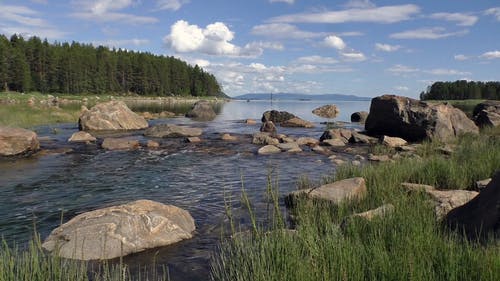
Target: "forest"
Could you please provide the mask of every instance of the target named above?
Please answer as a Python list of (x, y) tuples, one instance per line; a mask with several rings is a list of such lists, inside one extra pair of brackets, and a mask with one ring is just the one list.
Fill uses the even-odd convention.
[(488, 82), (474, 81), (458, 80), (454, 82), (435, 82), (423, 92), (419, 95), (421, 100), (452, 100), (475, 99), (479, 99), (500, 100), (500, 82)]
[(173, 57), (119, 49), (111, 49), (101, 46), (96, 47), (91, 44), (50, 42), (36, 37), (26, 39), (18, 35), (13, 35), (9, 38), (0, 34), (0, 91), (10, 91), (27, 92), (36, 91), (44, 93), (89, 94), (131, 94), (155, 96), (225, 96), (220, 85), (212, 74), (206, 72), (197, 65), (193, 67), (185, 62)]

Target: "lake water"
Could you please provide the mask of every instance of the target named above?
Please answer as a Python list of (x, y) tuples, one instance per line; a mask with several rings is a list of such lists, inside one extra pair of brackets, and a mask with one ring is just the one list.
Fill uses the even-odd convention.
[[(278, 179), (281, 196), (296, 189), (296, 183), (301, 176), (306, 176), (314, 182), (319, 182), (322, 176), (333, 174), (335, 167), (325, 155), (306, 150), (298, 154), (283, 153), (270, 156), (256, 155), (258, 146), (252, 145), (250, 135), (258, 131), (260, 125), (246, 125), (241, 121), (248, 118), (259, 120), (263, 112), (270, 109), (285, 110), (316, 124), (316, 129), (293, 128), (278, 128), (278, 132), (293, 136), (311, 136), (318, 139), (326, 127), (320, 123), (331, 120), (318, 117), (311, 113), (313, 108), (329, 103), (312, 101), (264, 101), (231, 101), (218, 108), (219, 113), (215, 120), (210, 122), (199, 122), (184, 118), (154, 120), (149, 124), (172, 123), (199, 127), (204, 130), (202, 144), (187, 144), (180, 141), (164, 141), (170, 146), (159, 150), (140, 149), (135, 151), (105, 151), (94, 145), (68, 144), (67, 140), (71, 134), (78, 130), (76, 123), (37, 127), (43, 149), (73, 149), (67, 153), (32, 157), (28, 159), (0, 159), (0, 235), (10, 243), (25, 244), (32, 236), (35, 225), (43, 240), (59, 224), (83, 212), (140, 199), (150, 199), (166, 204), (172, 204), (188, 210), (195, 219), (197, 229), (194, 238), (171, 246), (151, 250), (125, 257), (125, 262), (130, 265), (132, 271), (139, 266), (151, 264), (154, 257), (158, 266), (168, 266), (171, 280), (208, 280), (209, 262), (221, 235), (221, 226), (226, 222), (224, 197), (232, 196), (232, 206), (238, 217), (237, 223), (244, 227), (249, 224), (240, 203), (241, 189), (243, 184), (258, 215), (264, 216), (267, 203), (266, 196), (266, 179), (270, 169), (274, 169), (274, 174)], [(340, 107), (340, 114), (334, 121), (349, 121), (352, 112), (369, 109), (369, 101), (330, 101)], [(236, 143), (226, 143), (219, 140), (220, 134), (228, 132), (244, 140)], [(138, 132), (127, 133), (143, 142), (147, 140)], [(347, 124), (352, 127), (360, 127), (356, 124)]]

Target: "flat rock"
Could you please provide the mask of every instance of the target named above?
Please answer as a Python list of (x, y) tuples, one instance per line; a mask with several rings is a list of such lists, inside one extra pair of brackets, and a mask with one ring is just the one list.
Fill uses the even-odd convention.
[(138, 140), (133, 140), (125, 138), (105, 138), (101, 146), (105, 149), (110, 150), (129, 150), (136, 149), (140, 147), (140, 144)]
[(171, 205), (166, 205), (148, 200), (139, 200), (127, 204), (100, 209), (78, 215), (59, 227), (54, 229), (42, 245), (43, 248), (64, 258), (83, 260), (97, 260), (110, 259), (153, 248), (169, 245), (191, 237), (195, 227), (194, 221), (189, 212)]
[(488, 179), (480, 180), (481, 181), (476, 181), (475, 184), (476, 189), (480, 191), (484, 189), (491, 181), (493, 179), (489, 178)]
[(311, 128), (315, 127), (313, 123), (302, 119), (297, 117), (295, 117), (290, 119), (289, 119), (280, 123), (280, 126), (285, 127), (294, 127)]
[(134, 130), (143, 129), (148, 127), (148, 122), (141, 116), (131, 111), (123, 101), (111, 101), (110, 102), (102, 103), (96, 105), (89, 110), (83, 111), (79, 119), (79, 129), (84, 131), (95, 130)]
[(335, 118), (339, 113), (340, 112), (336, 105), (332, 104), (328, 105), (326, 105), (316, 108), (311, 112), (314, 114), (320, 117), (327, 118)]
[(32, 131), (21, 128), (1, 127), (0, 125), (0, 156), (11, 156), (23, 154), (27, 154), (35, 152), (40, 149), (39, 141), (36, 133)]
[(338, 181), (315, 188), (309, 189), (300, 190), (290, 193), (287, 200), (288, 202), (293, 204), (294, 199), (299, 196), (306, 196), (307, 198), (325, 200), (329, 201), (333, 203), (338, 204), (342, 203), (348, 200), (357, 200), (361, 199), (365, 197), (367, 193), (366, 184), (364, 178), (358, 177)]
[(403, 139), (398, 137), (392, 137), (383, 135), (381, 139), (381, 143), (386, 146), (393, 148), (404, 146), (408, 144), (406, 140)]
[(258, 154), (264, 155), (280, 153), (281, 151), (281, 149), (274, 145), (266, 145), (258, 149)]
[(346, 144), (343, 140), (339, 139), (326, 139), (322, 141), (322, 144), (334, 147), (342, 147), (346, 145)]
[(246, 119), (245, 122), (245, 124), (250, 125), (255, 125), (257, 124), (256, 120), (252, 119)]
[(203, 133), (202, 129), (175, 125), (169, 124), (161, 124), (149, 128), (145, 130), (144, 135), (150, 137), (164, 138), (187, 137), (192, 137), (199, 136)]
[(160, 146), (161, 145), (157, 142), (152, 140), (148, 140), (146, 146), (149, 148), (159, 148)]
[(97, 139), (93, 136), (87, 132), (83, 131), (79, 131), (72, 134), (72, 135), (68, 140), (68, 142), (95, 142)]

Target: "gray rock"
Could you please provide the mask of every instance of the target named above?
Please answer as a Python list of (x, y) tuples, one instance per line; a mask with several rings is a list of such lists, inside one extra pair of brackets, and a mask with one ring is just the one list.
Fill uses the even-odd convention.
[(136, 149), (140, 147), (139, 141), (138, 140), (134, 140), (123, 138), (105, 138), (102, 144), (102, 148), (109, 150), (129, 150)]
[(480, 127), (491, 126), (495, 127), (500, 126), (500, 101), (489, 100), (479, 104), (474, 108), (473, 113), (473, 117), (476, 124)]
[(43, 248), (64, 258), (84, 260), (93, 260), (110, 259), (153, 248), (169, 245), (191, 237), (195, 227), (194, 220), (188, 212), (177, 207), (148, 200), (139, 200), (123, 205), (110, 207), (81, 214), (52, 231), (43, 244)]
[(372, 99), (369, 116), (366, 121), (365, 128), (370, 135), (387, 135), (404, 138), (409, 141), (420, 141), (424, 139), (435, 139), (441, 141), (448, 141), (461, 134), (468, 133), (478, 134), (478, 127), (461, 111), (448, 104), (431, 104), (405, 97), (390, 95), (385, 95)]
[(253, 135), (252, 143), (254, 144), (261, 145), (275, 145), (279, 144), (279, 140), (275, 138), (271, 137), (269, 133), (262, 132), (258, 132)]
[(281, 149), (274, 145), (268, 145), (264, 146), (259, 149), (258, 150), (258, 154), (264, 155), (280, 153), (281, 151)]
[(101, 130), (134, 130), (147, 128), (148, 124), (146, 120), (129, 109), (123, 101), (111, 101), (110, 102), (102, 103), (96, 105), (89, 110), (83, 111), (79, 119), (79, 129), (84, 131)]
[(80, 131), (72, 134), (72, 135), (68, 140), (68, 142), (95, 142), (96, 140), (96, 138), (90, 134), (84, 131)]
[(340, 112), (336, 105), (332, 104), (328, 105), (326, 105), (316, 108), (312, 111), (312, 113), (318, 116), (325, 118), (335, 118), (339, 113)]
[(161, 124), (149, 128), (145, 130), (144, 135), (150, 137), (164, 138), (187, 137), (192, 137), (199, 136), (203, 133), (202, 129), (196, 128), (192, 128), (183, 126), (179, 126), (170, 124)]
[(362, 111), (358, 112), (354, 112), (351, 116), (351, 122), (354, 122), (365, 123), (365, 122), (367, 118), (369, 113), (365, 111)]
[(37, 135), (35, 132), (28, 130), (20, 128), (0, 127), (0, 156), (11, 156), (36, 152), (40, 147)]
[(203, 100), (202, 100), (195, 103), (192, 108), (187, 114), (186, 112), (186, 117), (191, 118), (202, 121), (210, 121), (214, 119), (215, 119), (216, 115), (215, 111), (214, 111), (210, 102)]
[(290, 119), (289, 119), (280, 123), (280, 126), (285, 127), (296, 127), (311, 128), (315, 127), (313, 123), (302, 119), (297, 117), (295, 117)]

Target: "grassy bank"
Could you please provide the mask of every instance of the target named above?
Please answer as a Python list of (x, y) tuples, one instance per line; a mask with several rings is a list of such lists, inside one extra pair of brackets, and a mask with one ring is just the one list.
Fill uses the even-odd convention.
[[(475, 180), (490, 177), (495, 170), (500, 169), (500, 129), (489, 129), (480, 136), (468, 136), (458, 139), (456, 152), (452, 156), (438, 155), (434, 150), (439, 144), (426, 142), (418, 153), (422, 159), (401, 159), (396, 162), (365, 166), (361, 168), (349, 166), (341, 167), (331, 181), (362, 175), (367, 180), (368, 194), (366, 199), (337, 206), (322, 202), (300, 200), (293, 212), (298, 223), (296, 232), (270, 231), (261, 227), (254, 231), (259, 234), (225, 241), (213, 262), (212, 280), (221, 280), (395, 280), (500, 280), (500, 244), (492, 239), (480, 243), (465, 240), (459, 234), (446, 231), (435, 218), (432, 207), (424, 194), (409, 194), (401, 188), (400, 183), (405, 182), (432, 184), (440, 188), (469, 189)], [(345, 220), (351, 214), (368, 210), (389, 203), (395, 206), (395, 211), (391, 215), (368, 222), (363, 220)]]

